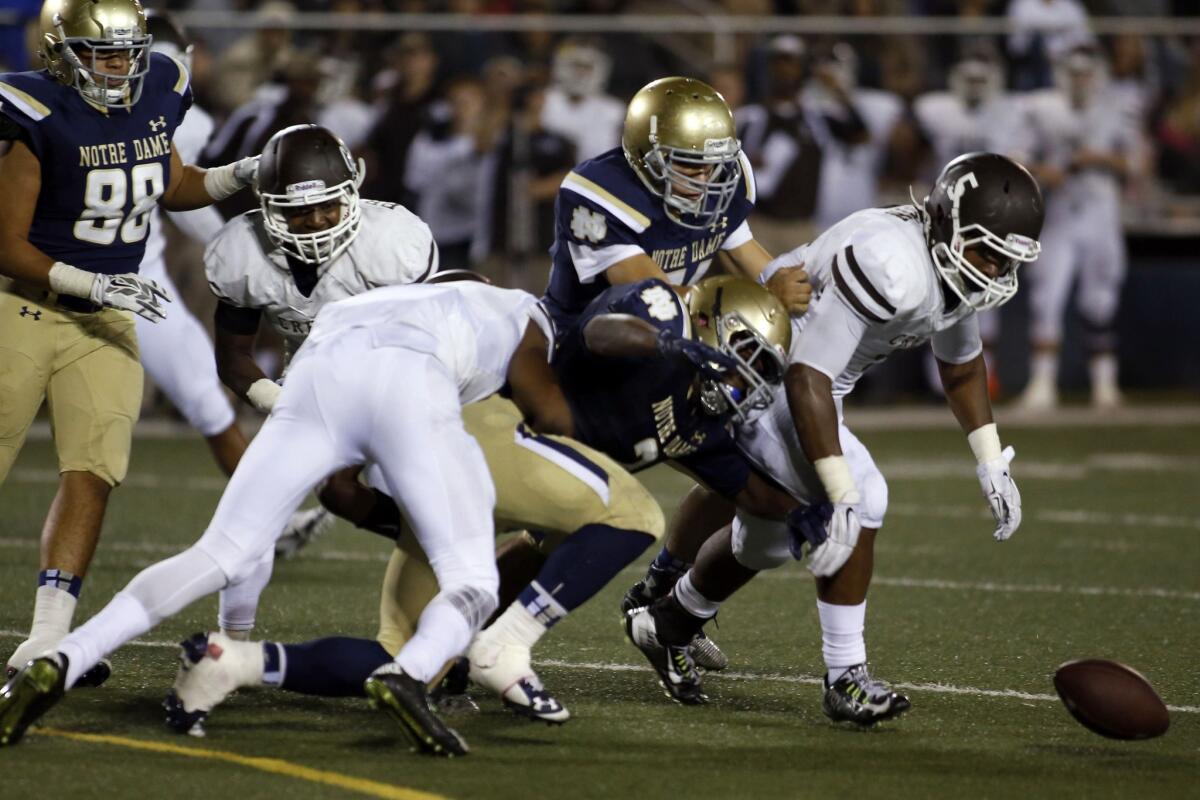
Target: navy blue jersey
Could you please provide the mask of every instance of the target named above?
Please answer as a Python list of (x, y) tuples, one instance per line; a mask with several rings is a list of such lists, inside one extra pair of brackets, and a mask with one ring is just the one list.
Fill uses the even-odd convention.
[(51, 258), (91, 272), (113, 274), (137, 272), (144, 253), (152, 211), (169, 183), (172, 136), (192, 101), (187, 70), (174, 59), (152, 52), (140, 99), (132, 108), (101, 109), (86, 102), (76, 90), (59, 82), (46, 71), (0, 74), (0, 114), (21, 129), (16, 137), (26, 144), (41, 164), (41, 187), (28, 240)]
[(608, 289), (595, 299), (561, 336), (553, 363), (575, 418), (575, 438), (636, 470), (671, 458), (719, 493), (732, 498), (745, 486), (751, 467), (736, 447), (729, 428), (729, 415), (713, 416), (703, 411), (696, 395), (695, 369), (685, 360), (603, 358), (588, 351), (582, 329), (595, 316), (610, 313), (630, 314), (684, 338), (690, 336), (690, 320), (677, 292), (661, 280), (651, 279)]
[(593, 299), (611, 286), (603, 273), (614, 264), (642, 253), (651, 257), (675, 285), (690, 285), (702, 278), (719, 250), (738, 247), (752, 238), (746, 220), (755, 202), (754, 180), (748, 160), (740, 155), (744, 181), (725, 214), (714, 226), (696, 231), (672, 221), (666, 214), (662, 199), (647, 188), (627, 161), (620, 147), (578, 165), (562, 182), (555, 203), (555, 240), (551, 248), (552, 268), (544, 303), (558, 325), (565, 328)]

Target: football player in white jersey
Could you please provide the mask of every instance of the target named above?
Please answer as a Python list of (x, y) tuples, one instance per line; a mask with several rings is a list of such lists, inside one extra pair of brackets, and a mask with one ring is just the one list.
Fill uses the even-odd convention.
[[(135, 317), (141, 364), (154, 383), (205, 439), (221, 471), (231, 476), (248, 443), (237, 424), (235, 414), (218, 377), (212, 344), (202, 324), (181, 304), (156, 325), (141, 317)], [(147, 11), (147, 28), (153, 39), (152, 50), (173, 57), (191, 71), (193, 46), (172, 15), (158, 11)], [(215, 126), (209, 114), (194, 104), (174, 135), (174, 147), (187, 162), (197, 161)], [(140, 273), (155, 281), (173, 297), (180, 297), (165, 266), (166, 241), (161, 222), (161, 210), (155, 207)], [(224, 222), (214, 207), (185, 212), (167, 212), (173, 223), (194, 241), (209, 242), (218, 234)], [(316, 508), (295, 513), (281, 539), (300, 542), (313, 536), (330, 522), (328, 511)]]
[[(864, 637), (866, 595), (873, 568), (873, 543), (887, 509), (887, 484), (866, 449), (843, 423), (842, 400), (865, 370), (897, 350), (932, 341), (949, 404), (977, 458), (977, 476), (996, 521), (994, 537), (1003, 542), (1015, 532), (1021, 521), (1021, 499), (1008, 468), (1014, 451), (1002, 448), (991, 411), (975, 312), (1002, 304), (1016, 294), (1018, 265), (1037, 259), (1043, 214), (1042, 199), (1035, 180), (1023, 167), (998, 154), (972, 153), (948, 163), (924, 203), (854, 213), (811, 243), (777, 258), (768, 269), (804, 262), (816, 291), (809, 313), (797, 321), (782, 397), (753, 425), (738, 431), (740, 448), (806, 508), (782, 524), (738, 513), (732, 524), (706, 541), (695, 564), (668, 596), (632, 614), (626, 628), (643, 653), (684, 645), (729, 596), (761, 570), (778, 567), (816, 545), (834, 544), (810, 555), (808, 567), (815, 574), (826, 668), (822, 708), (831, 719), (867, 726), (907, 711), (910, 702), (867, 673)], [(693, 517), (678, 523), (711, 529), (711, 520)]]
[(577, 162), (591, 159), (619, 145), (626, 111), (623, 102), (605, 92), (611, 69), (611, 59), (599, 46), (589, 40), (567, 39), (555, 50), (552, 66), (552, 85), (546, 91), (540, 122), (548, 130), (564, 137), (575, 145)]
[[(947, 89), (925, 93), (914, 101), (913, 110), (919, 129), (930, 145), (933, 155), (930, 178), (936, 177), (936, 170), (964, 153), (984, 151), (1011, 154), (1018, 151), (1023, 136), (1019, 103), (1005, 91), (1004, 70), (991, 48), (980, 47), (971, 50), (950, 69)], [(998, 310), (979, 314), (980, 331), (988, 364), (993, 398), (1000, 392), (991, 360), (992, 347), (999, 337), (1000, 320)], [(927, 360), (931, 385), (941, 389), (935, 359), (930, 355)]]
[[(304, 342), (319, 311), (325, 305), (381, 286), (421, 282), (438, 270), (438, 251), (428, 227), (418, 217), (399, 205), (359, 199), (358, 189), (364, 175), (340, 140), (327, 129), (314, 125), (299, 125), (277, 132), (264, 146), (258, 185), (260, 208), (231, 219), (205, 250), (207, 279), (219, 300), (215, 316), (217, 370), (223, 383), (262, 413), (270, 413), (281, 386), (266, 376), (252, 355), (263, 318), (283, 338), (289, 355)], [(257, 594), (270, 578), (271, 560), (268, 553), (260, 567), (259, 578), (222, 594), (220, 620), (222, 632), (243, 638), (253, 626)], [(276, 552), (290, 556), (325, 527), (310, 525), (281, 538)]]
[(1026, 120), (1031, 140), (1024, 160), (1047, 190), (1047, 209), (1043, 256), (1029, 271), (1033, 352), (1030, 381), (1017, 403), (1027, 409), (1050, 409), (1057, 404), (1057, 371), (1063, 319), (1072, 284), (1078, 283), (1077, 305), (1085, 327), (1085, 344), (1090, 354), (1091, 399), (1094, 406), (1108, 409), (1121, 403), (1117, 374), (1115, 317), (1127, 265), (1121, 218), (1121, 183), (1131, 176), (1141, 145), (1140, 118), (1127, 104), (1112, 102), (1107, 92), (1107, 70), (1099, 52), (1089, 46), (1073, 49), (1055, 64), (1057, 87), (1028, 96)]
[(252, 573), (302, 499), (327, 475), (350, 465), (373, 461), (409, 523), (435, 574), (439, 590), (420, 615), (415, 632), (392, 661), (377, 669), (364, 687), (373, 704), (395, 717), (420, 751), (442, 755), (465, 755), (467, 745), (431, 711), (425, 687), (450, 659), (462, 653), (496, 607), (498, 582), (493, 551), (495, 491), (482, 450), (464, 428), (461, 407), (510, 386), (514, 397), (527, 399), (526, 419), (554, 419), (553, 430), (570, 429), (571, 411), (545, 358), (554, 341), (553, 326), (535, 296), (464, 281), (450, 286), (386, 287), (329, 305), (319, 313), (310, 335), (296, 355), (274, 409), (237, 468), (204, 535), (192, 547), (139, 573), (102, 611), (63, 640), (56, 652), (33, 661), (0, 691), (0, 745), (16, 744), (29, 724), (44, 714), (98, 659), (199, 599)]

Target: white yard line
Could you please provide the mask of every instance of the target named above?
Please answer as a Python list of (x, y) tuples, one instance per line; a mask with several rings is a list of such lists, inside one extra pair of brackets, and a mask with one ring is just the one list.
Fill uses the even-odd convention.
[[(1056, 695), (1007, 689), (989, 689), (941, 684), (895, 683), (894, 687), (909, 691), (1047, 702), (1059, 701)], [(577, 662), (552, 659), (534, 661), (536, 666), (575, 670), (625, 673), (629, 672), (648, 673), (653, 671), (646, 665), (621, 664), (604, 662)], [(804, 685), (822, 685), (822, 679), (817, 677), (794, 675), (765, 674), (734, 671), (708, 674), (710, 679), (729, 680), (741, 682), (773, 682)], [(157, 648), (178, 648), (178, 642), (160, 640), (133, 640), (125, 646)], [(1200, 713), (1200, 706), (1183, 706), (1167, 705), (1170, 711), (1178, 713)], [(16, 630), (0, 630), (0, 638), (23, 639), (26, 634)]]

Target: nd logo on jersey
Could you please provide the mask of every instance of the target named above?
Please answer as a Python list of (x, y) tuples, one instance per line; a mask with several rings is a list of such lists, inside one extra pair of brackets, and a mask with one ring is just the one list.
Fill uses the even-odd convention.
[(591, 241), (597, 243), (603, 241), (607, 234), (607, 223), (605, 218), (602, 214), (590, 210), (583, 206), (579, 206), (574, 209), (571, 222), (571, 232), (577, 239)]

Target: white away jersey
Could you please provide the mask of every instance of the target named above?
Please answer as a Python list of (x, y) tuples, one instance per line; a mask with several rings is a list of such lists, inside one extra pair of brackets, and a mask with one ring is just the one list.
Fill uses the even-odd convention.
[(206, 273), (212, 290), (220, 299), (240, 308), (260, 309), (271, 325), (295, 349), (307, 336), (319, 311), (326, 305), (383, 286), (422, 282), (438, 270), (437, 249), (428, 226), (418, 217), (399, 205), (361, 199), (362, 225), (351, 245), (335, 260), (319, 268), (317, 283), (307, 297), (297, 287), (285, 256), (267, 237), (259, 210), (250, 211), (229, 221), (205, 252)]
[(459, 388), (460, 400), (464, 405), (487, 397), (504, 386), (509, 363), (531, 320), (543, 330), (553, 352), (554, 339), (553, 326), (537, 298), (527, 292), (499, 288), (477, 282), (465, 281), (435, 285), (386, 287), (330, 304), (320, 312), (306, 344), (295, 358), (353, 330), (363, 330), (374, 347), (404, 347), (433, 355), (447, 367)]
[(882, 209), (868, 209), (850, 215), (812, 242), (778, 258), (784, 264), (804, 263), (814, 289), (814, 298), (807, 315), (793, 320), (794, 334), (790, 361), (814, 367), (832, 378), (835, 399), (847, 395), (867, 368), (887, 358), (894, 350), (915, 347), (933, 338), (934, 351), (944, 362), (963, 363), (978, 355), (982, 348), (975, 313), (969, 305), (961, 302), (946, 310), (941, 282), (932, 261), (916, 209), (909, 205)]

